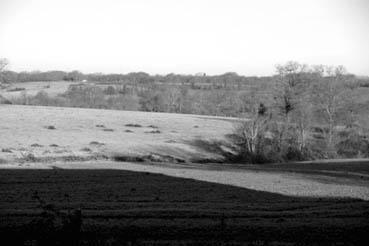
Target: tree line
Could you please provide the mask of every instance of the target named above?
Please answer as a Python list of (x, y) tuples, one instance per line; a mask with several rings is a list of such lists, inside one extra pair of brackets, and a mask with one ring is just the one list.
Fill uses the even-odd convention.
[[(265, 107), (264, 101), (256, 97), (252, 91), (249, 97), (249, 112), (248, 119), (238, 126), (235, 132), (236, 142), (240, 149), (240, 158), (253, 163), (258, 162), (266, 162), (295, 161), (332, 158), (346, 158), (369, 157), (369, 133), (368, 129), (369, 101), (369, 90), (364, 91), (356, 77), (347, 73), (344, 67), (314, 66), (308, 66), (294, 62), (290, 62), (277, 66), (277, 74), (275, 83), (273, 87), (273, 103)], [(361, 102), (362, 98), (366, 102)]]
[[(26, 91), (22, 92), (20, 97), (10, 99), (10, 103), (18, 104), (94, 108), (195, 114), (238, 117), (240, 122), (235, 125), (234, 133), (229, 136), (237, 148), (237, 159), (249, 162), (276, 162), (290, 160), (306, 160), (324, 158), (346, 158), (369, 157), (369, 78), (358, 77), (348, 73), (343, 66), (334, 67), (319, 65), (310, 66), (294, 62), (288, 63), (276, 66), (276, 72), (273, 76), (263, 77), (247, 77), (232, 73), (214, 76), (198, 75), (150, 75), (142, 72), (126, 74), (83, 74), (77, 71), (69, 72), (52, 71), (48, 72), (18, 73), (3, 70), (2, 77), (7, 77), (6, 83), (32, 81), (74, 81), (67, 91), (56, 96), (51, 96), (42, 90), (35, 96), (28, 95)], [(11, 73), (16, 75), (12, 82), (7, 76)], [(89, 83), (79, 83), (85, 79)]]

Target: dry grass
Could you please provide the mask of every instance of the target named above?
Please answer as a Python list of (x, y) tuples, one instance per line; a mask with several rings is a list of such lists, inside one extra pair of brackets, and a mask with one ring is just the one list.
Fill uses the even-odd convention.
[[(123, 111), (35, 106), (1, 105), (0, 110), (1, 119), (0, 132), (0, 149), (12, 149), (12, 153), (0, 152), (0, 158), (14, 160), (26, 153), (33, 154), (36, 158), (51, 157), (56, 157), (63, 155), (85, 156), (89, 154), (103, 154), (108, 155), (117, 154), (135, 156), (154, 154), (167, 155), (186, 160), (201, 159), (211, 159), (222, 158), (216, 153), (208, 152), (192, 144), (196, 139), (217, 140), (224, 140), (226, 134), (231, 132), (233, 128), (232, 122), (220, 117), (200, 117), (192, 115)], [(103, 145), (98, 144), (94, 145), (90, 153), (81, 150), (93, 142), (105, 143)], [(34, 143), (38, 144), (37, 148), (31, 147)], [(200, 128), (193, 128), (194, 124)]]

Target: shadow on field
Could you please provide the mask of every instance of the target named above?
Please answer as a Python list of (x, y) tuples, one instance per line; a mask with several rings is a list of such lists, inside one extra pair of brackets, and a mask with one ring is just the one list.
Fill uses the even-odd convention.
[(11, 245), (148, 245), (255, 245), (299, 243), (333, 244), (333, 243), (361, 245), (368, 237), (369, 219), (369, 202), (351, 199), (301, 198), (188, 179), (179, 178), (156, 174), (117, 170), (68, 170), (64, 169), (44, 170), (10, 170), (2, 169), (0, 173), (0, 232), (3, 246), (6, 241)]
[(237, 118), (221, 117), (204, 116), (196, 116), (196, 118), (206, 120), (207, 120), (224, 121), (232, 123), (237, 123), (243, 121)]
[(202, 152), (212, 153), (223, 157), (214, 159), (193, 157), (190, 162), (206, 164), (208, 169), (226, 170), (230, 168), (267, 172), (291, 174), (298, 175), (302, 178), (305, 178), (325, 183), (340, 184), (348, 184), (366, 186), (368, 187), (369, 175), (369, 159), (358, 161), (354, 159), (352, 160), (339, 161), (335, 160), (327, 160), (307, 162), (299, 162), (259, 164), (254, 165), (246, 162), (241, 155), (237, 154), (237, 149), (228, 142), (224, 140), (209, 140), (197, 139), (186, 142), (186, 143)]
[(262, 165), (246, 165), (240, 168), (248, 170), (252, 170), (266, 172), (279, 173), (292, 174), (299, 177), (313, 180), (324, 183), (340, 184), (345, 185), (358, 185), (366, 187), (369, 187), (369, 160), (360, 162), (356, 161), (336, 162), (333, 160), (330, 162), (321, 162), (305, 163), (301, 162), (293, 163), (285, 163)]
[(227, 141), (223, 140), (212, 140), (194, 139), (196, 140), (186, 141), (185, 143), (195, 148), (200, 152), (205, 152), (219, 156), (221, 158), (197, 158), (195, 157), (191, 159), (191, 162), (196, 163), (240, 163), (240, 158), (235, 147)]

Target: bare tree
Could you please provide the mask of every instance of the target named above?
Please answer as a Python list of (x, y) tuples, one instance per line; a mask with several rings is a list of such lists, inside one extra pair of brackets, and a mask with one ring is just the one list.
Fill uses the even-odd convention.
[(324, 67), (324, 70), (320, 71), (321, 75), (321, 79), (316, 81), (314, 85), (314, 90), (312, 94), (314, 98), (314, 101), (317, 107), (321, 110), (325, 117), (327, 127), (326, 134), (327, 145), (330, 150), (333, 150), (334, 146), (334, 142), (335, 128), (337, 124), (338, 113), (340, 108), (345, 101), (344, 99), (346, 92), (344, 82), (346, 71), (344, 67), (341, 66), (337, 67)]
[(242, 151), (244, 153), (248, 153), (253, 155), (257, 154), (258, 150), (257, 148), (258, 144), (258, 140), (264, 136), (270, 117), (270, 115), (268, 115), (266, 106), (260, 101), (258, 97), (257, 90), (251, 90), (248, 94), (248, 96), (245, 95), (243, 98), (245, 107), (247, 105), (247, 118), (237, 127), (235, 132), (240, 138), (240, 143), (237, 143), (243, 148)]
[(308, 101), (310, 80), (308, 74), (308, 66), (291, 61), (283, 65), (276, 65), (277, 73), (277, 78), (276, 85), (274, 89), (275, 112), (279, 117), (276, 118), (278, 130), (277, 136), (278, 140), (278, 148), (282, 150), (287, 136), (287, 132), (291, 127), (297, 130), (298, 134), (300, 151), (304, 148), (306, 140), (306, 132), (308, 125), (307, 126), (308, 121), (304, 121), (308, 118), (307, 112), (304, 107)]
[(268, 122), (268, 118), (266, 114), (262, 113), (263, 109), (261, 108), (265, 107), (261, 104), (257, 113), (255, 113), (251, 119), (245, 120), (237, 130), (238, 134), (239, 133), (242, 140), (241, 146), (245, 147), (244, 148), (244, 151), (252, 154), (256, 154), (258, 151), (257, 147), (259, 138), (263, 137), (263, 134), (265, 134), (265, 130)]
[(168, 88), (167, 88), (164, 94), (163, 94), (165, 98), (164, 98), (166, 106), (166, 112), (173, 112), (177, 113), (180, 112), (180, 102), (181, 92), (179, 88), (175, 87), (170, 87)]
[(3, 73), (6, 67), (8, 66), (9, 62), (6, 58), (0, 58), (0, 85), (3, 81), (4, 83), (4, 77)]
[(9, 63), (9, 61), (5, 58), (0, 58), (0, 72), (2, 72)]
[(298, 144), (298, 148), (302, 153), (306, 148), (308, 139), (309, 131), (313, 121), (313, 108), (311, 102), (308, 98), (301, 98), (301, 102), (298, 105), (293, 112), (292, 116), (293, 120), (293, 124), (296, 129), (297, 139)]

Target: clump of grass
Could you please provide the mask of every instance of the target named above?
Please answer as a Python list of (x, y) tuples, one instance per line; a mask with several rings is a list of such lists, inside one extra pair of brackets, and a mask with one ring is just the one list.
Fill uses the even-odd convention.
[(70, 155), (66, 156), (63, 156), (58, 159), (62, 160), (64, 162), (69, 162), (84, 161), (90, 160), (91, 159), (82, 156)]
[(199, 127), (198, 125), (196, 125), (192, 127), (196, 128), (200, 128)]
[(3, 148), (1, 151), (5, 153), (12, 153), (12, 150), (8, 148)]
[(175, 157), (167, 155), (154, 154), (144, 155), (134, 156), (130, 155), (118, 154), (114, 154), (111, 158), (112, 160), (120, 162), (151, 162), (170, 163), (185, 163), (185, 160)]
[(101, 124), (97, 124), (96, 127), (102, 128), (106, 127), (105, 126)]
[(144, 162), (145, 160), (144, 158), (137, 156), (133, 156), (125, 155), (115, 154), (117, 155), (113, 155), (112, 158), (114, 161), (123, 162)]
[(44, 146), (37, 143), (35, 143), (30, 146), (32, 147), (42, 147)]
[(129, 133), (133, 133), (133, 131), (128, 129), (129, 130), (125, 130), (124, 132)]
[(138, 124), (134, 124), (130, 123), (125, 125), (127, 127), (142, 127), (142, 125)]
[(32, 153), (27, 153), (29, 154), (22, 154), (22, 156), (21, 161), (28, 162), (35, 162), (39, 160), (39, 159), (35, 157)]
[(53, 147), (59, 147), (59, 145), (55, 144), (51, 144), (48, 146)]
[(86, 152), (90, 152), (93, 150), (89, 149), (91, 148), (85, 147), (79, 150), (82, 150), (80, 151)]
[(57, 128), (55, 126), (51, 125), (47, 126), (45, 126), (45, 128), (50, 130), (54, 130)]
[(176, 143), (176, 141), (174, 140), (167, 140), (164, 142), (169, 143)]
[(106, 128), (104, 129), (103, 130), (103, 131), (112, 132), (115, 130), (110, 128)]
[(151, 131), (147, 131), (144, 133), (158, 134), (159, 134), (162, 132), (158, 130), (153, 130)]
[(52, 152), (58, 154), (67, 153), (68, 151), (61, 149), (63, 150), (56, 150)]
[(160, 127), (153, 125), (149, 125), (148, 127), (150, 128), (157, 129)]
[(183, 159), (168, 155), (164, 155), (152, 153), (146, 156), (145, 155), (145, 159), (151, 162), (155, 162), (170, 163), (185, 163), (185, 159), (184, 161)]
[(6, 90), (9, 92), (23, 91), (27, 89), (20, 87), (15, 87), (17, 88), (13, 88)]
[(97, 141), (92, 141), (88, 144), (98, 146), (106, 145), (103, 143), (101, 143)]

